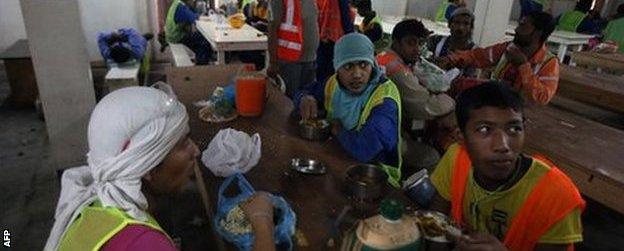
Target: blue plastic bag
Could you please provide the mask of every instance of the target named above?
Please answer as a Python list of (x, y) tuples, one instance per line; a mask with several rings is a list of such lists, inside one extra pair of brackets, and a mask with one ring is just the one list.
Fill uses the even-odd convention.
[[(238, 173), (229, 177), (223, 182), (219, 188), (217, 211), (213, 222), (216, 232), (228, 241), (236, 245), (239, 250), (249, 251), (253, 248), (254, 236), (253, 232), (245, 234), (236, 234), (226, 231), (220, 224), (221, 219), (226, 218), (229, 211), (251, 196), (255, 193), (254, 189), (242, 174)], [(296, 217), (290, 206), (282, 197), (271, 195), (271, 199), (274, 206), (274, 212), (277, 216), (278, 221), (274, 228), (274, 238), (276, 245), (288, 250), (292, 250), (293, 245), (292, 240), (295, 231)], [(231, 197), (226, 197), (225, 192), (231, 185), (237, 185), (240, 192), (238, 195)]]

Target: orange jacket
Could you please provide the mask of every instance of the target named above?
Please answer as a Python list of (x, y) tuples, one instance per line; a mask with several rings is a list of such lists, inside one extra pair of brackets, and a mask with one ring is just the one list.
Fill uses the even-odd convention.
[[(577, 207), (584, 209), (585, 203), (578, 190), (570, 179), (563, 173), (551, 162), (540, 156), (537, 156), (532, 159), (542, 161), (551, 167), (550, 171), (545, 174), (535, 186), (525, 201), (524, 204), (512, 221), (503, 241), (505, 246), (511, 250), (533, 250), (537, 244), (541, 236), (547, 232), (550, 228)], [(456, 222), (463, 224), (463, 213), (462, 206), (467, 182), (470, 169), (472, 165), (466, 149), (461, 144), (456, 158), (452, 176), (451, 187), (451, 215)], [(569, 246), (568, 250), (573, 250), (573, 245)]]
[(292, 62), (299, 60), (302, 54), (303, 40), (303, 27), (301, 3), (299, 0), (283, 0), (284, 10), (280, 25), (278, 31), (278, 42), (277, 55), (279, 59)]
[[(526, 63), (517, 67), (508, 62), (504, 67), (500, 75), (504, 80), (510, 81), (515, 89), (521, 92), (530, 100), (538, 104), (547, 104), (552, 98), (556, 92), (559, 80), (559, 63), (556, 57), (549, 57), (547, 49), (544, 44)], [(484, 68), (495, 67), (503, 57), (509, 45), (509, 42), (494, 45), (489, 47), (457, 52), (448, 56), (452, 64), (460, 68), (474, 67), (479, 68)], [(517, 70), (517, 74), (515, 79), (505, 79), (506, 74), (511, 70)]]
[(331, 41), (336, 42), (344, 33), (342, 25), (341, 13), (339, 4), (337, 0), (317, 0), (317, 4), (319, 12), (318, 16), (320, 41)]

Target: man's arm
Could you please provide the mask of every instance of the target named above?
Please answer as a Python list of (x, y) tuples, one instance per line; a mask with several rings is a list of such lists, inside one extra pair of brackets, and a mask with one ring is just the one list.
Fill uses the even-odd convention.
[(530, 63), (524, 63), (518, 67), (518, 76), (514, 84), (514, 88), (522, 92), (525, 97), (535, 103), (543, 105), (547, 104), (552, 99), (556, 92), (559, 80), (559, 63), (557, 58), (552, 58), (545, 64), (541, 68), (537, 75), (533, 73), (533, 69)]
[(501, 43), (489, 47), (483, 48), (478, 48), (470, 50), (464, 51), (458, 51), (440, 59), (444, 59), (445, 63), (450, 65), (441, 65), (442, 68), (450, 68), (454, 67), (461, 68), (486, 68), (491, 67), (496, 65), (506, 50), (508, 43)]

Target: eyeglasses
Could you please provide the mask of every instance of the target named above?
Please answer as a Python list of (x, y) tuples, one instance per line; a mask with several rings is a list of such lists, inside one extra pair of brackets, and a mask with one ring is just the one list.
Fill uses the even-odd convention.
[(361, 69), (364, 69), (371, 65), (371, 63), (367, 61), (358, 61), (354, 62), (351, 62), (346, 64), (341, 67), (342, 68), (345, 70), (350, 71), (356, 68), (357, 67)]

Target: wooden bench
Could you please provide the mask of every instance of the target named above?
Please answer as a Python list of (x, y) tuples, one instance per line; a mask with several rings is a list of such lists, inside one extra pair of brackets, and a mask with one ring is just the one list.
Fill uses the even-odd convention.
[(556, 108), (552, 106), (528, 107), (525, 111), (527, 130), (525, 145), (525, 150), (529, 153), (539, 153), (545, 155), (553, 161), (572, 179), (583, 194), (619, 212), (624, 214), (624, 202), (620, 195), (624, 194), (624, 141), (624, 132)]
[(617, 112), (624, 112), (624, 77), (595, 72), (587, 69), (562, 65), (560, 67), (560, 81), (557, 93), (558, 96), (566, 97)]
[(572, 55), (572, 61), (578, 66), (602, 72), (620, 75), (624, 75), (624, 54), (616, 53), (608, 54), (592, 52), (582, 51), (584, 52), (574, 52)]
[(194, 64), (191, 58), (190, 54), (192, 53), (187, 47), (182, 44), (169, 44), (171, 54), (171, 58), (173, 66), (175, 67), (179, 67), (194, 66)]
[(140, 66), (140, 62), (132, 62), (134, 63), (121, 64), (123, 65), (113, 64), (109, 65), (109, 69), (105, 77), (106, 92), (109, 93), (121, 88), (132, 86), (138, 86), (139, 82), (138, 77), (141, 65)]

